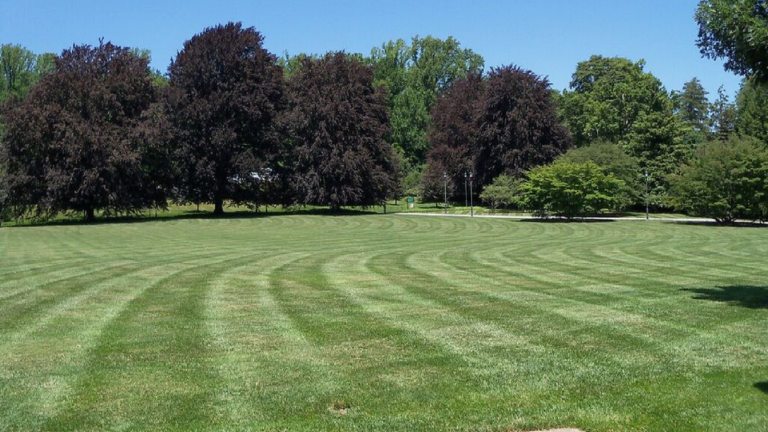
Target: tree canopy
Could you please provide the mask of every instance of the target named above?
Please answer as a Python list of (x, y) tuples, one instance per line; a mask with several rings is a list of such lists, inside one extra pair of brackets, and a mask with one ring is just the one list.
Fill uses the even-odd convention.
[(456, 80), (472, 73), (481, 73), (484, 63), (482, 57), (469, 49), (462, 48), (459, 42), (451, 36), (444, 40), (429, 36), (425, 37), (414, 36), (409, 44), (401, 39), (390, 41), (371, 51), (369, 62), (374, 66), (375, 85), (382, 86), (387, 90), (391, 124), (391, 142), (402, 155), (406, 164), (413, 167), (424, 163), (429, 149), (427, 134), (430, 122), (430, 112), (439, 94), (448, 88)]
[(760, 139), (763, 143), (768, 144), (768, 83), (763, 83), (753, 78), (749, 78), (744, 80), (741, 88), (736, 99), (736, 113), (735, 128), (740, 134), (754, 137)]
[(382, 204), (397, 188), (397, 161), (392, 147), (386, 140), (389, 130), (385, 93), (373, 85), (373, 71), (361, 61), (342, 52), (328, 53), (320, 59), (304, 58), (289, 80), (290, 105), (286, 116), (293, 148), (294, 185), (298, 201), (305, 204), (327, 205), (336, 210), (345, 205), (369, 206)]
[(725, 59), (725, 68), (738, 74), (746, 76), (752, 76), (761, 81), (768, 81), (768, 3), (763, 0), (701, 0), (695, 14), (695, 19), (699, 27), (698, 36), (696, 43), (703, 56), (713, 59)]
[(768, 152), (762, 144), (748, 138), (732, 138), (727, 141), (714, 141), (700, 147), (690, 162), (683, 167), (680, 173), (672, 178), (672, 195), (675, 206), (681, 210), (697, 215), (711, 217), (722, 223), (730, 223), (737, 219), (758, 220), (768, 220)]
[(141, 150), (147, 146), (147, 128), (151, 128), (145, 117), (156, 98), (146, 60), (132, 54), (129, 49), (116, 46), (110, 43), (102, 43), (95, 47), (84, 45), (65, 50), (56, 60), (54, 70), (44, 77), (24, 100), (14, 104), (6, 112), (4, 141), (7, 147), (7, 184), (10, 201), (16, 215), (32, 212), (37, 215), (50, 215), (69, 210), (83, 212), (87, 220), (93, 219), (95, 210), (101, 209), (108, 213), (129, 212), (154, 205), (165, 206), (165, 198), (153, 168)]
[(169, 67), (169, 86), (168, 111), (174, 130), (173, 142), (175, 149), (174, 160), (177, 173), (177, 199), (190, 202), (213, 202), (217, 213), (222, 213), (225, 199), (248, 201), (258, 201), (263, 183), (277, 167), (274, 159), (280, 142), (276, 124), (278, 114), (285, 102), (283, 72), (277, 64), (277, 58), (262, 47), (263, 36), (253, 28), (243, 28), (240, 23), (229, 23), (208, 28), (188, 40)]

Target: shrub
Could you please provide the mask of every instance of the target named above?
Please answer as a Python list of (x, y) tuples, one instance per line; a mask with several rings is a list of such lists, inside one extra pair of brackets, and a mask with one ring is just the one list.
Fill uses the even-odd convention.
[(768, 220), (768, 150), (755, 140), (750, 138), (732, 138), (727, 141), (717, 141), (708, 143), (700, 147), (691, 161), (682, 168), (679, 174), (671, 177), (673, 202), (676, 208), (697, 216), (711, 217), (720, 223), (730, 223), (737, 219), (758, 220)]
[(611, 174), (624, 182), (624, 186), (617, 196), (619, 210), (631, 205), (644, 203), (644, 187), (641, 183), (641, 171), (637, 159), (629, 155), (619, 144), (603, 141), (599, 141), (583, 147), (573, 148), (560, 156), (558, 160), (574, 163), (580, 163), (593, 162), (602, 168), (605, 173)]
[(570, 219), (603, 212), (616, 210), (619, 204), (619, 193), (625, 185), (623, 181), (610, 174), (606, 174), (595, 162), (577, 163), (558, 161), (551, 164), (537, 167), (528, 172), (527, 179), (520, 187), (520, 200), (523, 207), (534, 212), (537, 216), (546, 217), (552, 214)]
[(492, 183), (485, 187), (483, 191), (479, 196), (482, 201), (486, 203), (490, 207), (492, 212), (499, 208), (508, 208), (517, 202), (516, 196), (517, 182), (513, 177), (505, 175), (500, 175), (495, 178)]

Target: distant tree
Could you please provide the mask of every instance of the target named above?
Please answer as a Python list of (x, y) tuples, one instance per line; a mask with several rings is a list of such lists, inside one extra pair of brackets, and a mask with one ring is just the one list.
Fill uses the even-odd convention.
[(637, 159), (629, 155), (619, 144), (599, 141), (586, 146), (570, 149), (556, 160), (561, 161), (580, 164), (590, 162), (595, 163), (606, 173), (612, 175), (624, 183), (617, 196), (617, 208), (622, 209), (633, 204), (640, 204), (644, 199), (644, 186), (641, 182), (641, 170)]
[(38, 216), (49, 216), (66, 211), (82, 212), (87, 220), (93, 220), (97, 208), (109, 213), (131, 212), (150, 206), (165, 206), (165, 198), (154, 167), (145, 157), (144, 149), (148, 146), (146, 129), (151, 127), (144, 117), (156, 98), (146, 60), (135, 56), (128, 49), (101, 42), (98, 47), (76, 46), (64, 51), (56, 61), (54, 71), (45, 76), (22, 102), (13, 104), (4, 117), (7, 158), (9, 203), (17, 216), (30, 212)]
[(277, 58), (262, 47), (263, 36), (253, 28), (243, 28), (240, 23), (229, 23), (208, 28), (184, 43), (184, 47), (169, 67), (169, 116), (174, 129), (175, 168), (178, 173), (178, 200), (192, 202), (213, 202), (216, 214), (224, 213), (224, 200), (248, 197), (248, 201), (257, 201), (261, 194), (259, 180), (274, 174), (279, 167), (275, 157), (280, 141), (276, 127), (276, 118), (284, 103), (284, 84), (282, 71), (277, 64)]
[(618, 204), (617, 197), (620, 190), (623, 186), (623, 182), (612, 175), (604, 173), (602, 169), (593, 162), (579, 163), (573, 163), (565, 161), (558, 161), (551, 164), (537, 167), (527, 173), (527, 179), (519, 186), (521, 207), (531, 210), (538, 216), (543, 217), (554, 215), (570, 219), (616, 210)]
[(430, 120), (430, 112), (439, 94), (446, 89), (456, 80), (469, 74), (482, 72), (483, 58), (469, 49), (462, 48), (459, 42), (454, 38), (440, 39), (429, 36), (425, 37), (415, 36), (409, 44), (401, 39), (384, 43), (381, 48), (373, 48), (369, 61), (374, 67), (375, 85), (384, 86), (389, 94), (388, 104), (390, 109), (391, 141), (395, 147), (401, 154), (408, 169), (417, 167), (425, 162), (429, 146), (427, 136)]
[(519, 176), (532, 167), (550, 162), (571, 146), (571, 139), (566, 128), (561, 125), (557, 117), (556, 108), (552, 99), (550, 85), (546, 78), (539, 77), (532, 72), (513, 66), (504, 66), (491, 70), (487, 77), (476, 115), (477, 135), (472, 151), (473, 169), (480, 189), (501, 174)]
[(483, 202), (487, 203), (493, 213), (498, 208), (508, 208), (517, 202), (517, 190), (519, 186), (519, 180), (513, 177), (505, 175), (500, 175), (493, 180), (490, 184), (485, 187), (479, 197)]
[(725, 69), (744, 76), (753, 76), (760, 81), (768, 81), (768, 3), (763, 0), (701, 0), (694, 16), (699, 28), (697, 44), (703, 56), (713, 59), (725, 59)]
[(295, 186), (299, 202), (307, 204), (327, 205), (336, 210), (345, 205), (369, 206), (383, 204), (392, 191), (398, 187), (396, 159), (392, 147), (386, 140), (389, 131), (385, 93), (374, 87), (372, 70), (362, 62), (341, 52), (327, 54), (318, 61), (305, 57), (289, 81), (290, 106), (287, 115), (294, 151)]
[(727, 141), (714, 141), (704, 145), (698, 149), (694, 158), (684, 167), (680, 173), (672, 178), (672, 194), (676, 208), (695, 215), (711, 217), (722, 223), (730, 223), (737, 219), (758, 220), (768, 220), (768, 152), (765, 147), (753, 139), (733, 138)]
[(694, 136), (692, 140), (696, 142), (700, 142), (708, 138), (710, 133), (709, 122), (709, 114), (710, 104), (707, 97), (708, 93), (697, 78), (694, 78), (684, 84), (682, 91), (673, 93), (672, 98), (675, 112), (682, 121), (692, 129)]
[(1, 74), (0, 81), (2, 87), (0, 90), (0, 101), (13, 96), (20, 97), (26, 93), (35, 80), (35, 65), (37, 56), (32, 52), (19, 45), (5, 44), (0, 46), (0, 70)]
[(424, 191), (428, 199), (442, 198), (443, 190), (443, 172), (450, 176), (452, 198), (456, 200), (463, 191), (464, 174), (472, 170), (473, 146), (477, 139), (477, 118), (480, 102), (484, 89), (484, 82), (480, 74), (470, 74), (465, 78), (457, 80), (438, 97), (431, 114), (432, 119), (429, 129), (428, 136), (431, 149), (428, 154), (427, 165), (423, 180)]
[(751, 78), (743, 80), (741, 88), (736, 99), (736, 120), (735, 124), (737, 132), (742, 135), (751, 136), (760, 139), (763, 143), (768, 144), (768, 85)]
[(635, 62), (622, 58), (609, 58), (593, 55), (589, 60), (578, 64), (568, 91), (563, 94), (561, 113), (573, 134), (578, 147), (597, 140), (615, 142), (624, 147), (631, 156), (635, 157), (643, 170), (647, 170), (651, 177), (652, 196), (654, 204), (663, 204), (666, 199), (667, 188), (666, 177), (676, 171), (690, 153), (695, 140), (686, 139), (692, 129), (673, 113), (673, 105), (668, 94), (656, 77), (644, 70), (644, 61)]
[(728, 140), (735, 131), (736, 127), (738, 112), (735, 105), (731, 102), (722, 85), (718, 89), (718, 98), (712, 104), (711, 109), (710, 126), (714, 134), (715, 138), (723, 141)]
[(565, 91), (561, 102), (563, 116), (573, 135), (575, 145), (580, 146), (599, 140), (621, 143), (626, 143), (639, 117), (643, 114), (654, 112), (663, 112), (671, 115), (668, 97), (659, 80), (651, 74), (644, 71), (645, 61), (633, 62), (624, 58), (611, 58), (593, 55), (589, 60), (579, 63), (572, 78), (569, 91)]

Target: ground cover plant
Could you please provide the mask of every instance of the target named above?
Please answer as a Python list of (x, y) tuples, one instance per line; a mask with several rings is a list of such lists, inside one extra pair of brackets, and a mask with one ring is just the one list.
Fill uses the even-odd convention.
[(340, 216), (278, 215), (243, 218), (166, 219), (147, 222), (8, 227), (0, 231), (0, 430), (450, 430), (522, 430), (572, 425), (590, 431), (631, 430), (717, 431), (726, 430), (765, 430), (768, 420), (768, 229), (640, 222), (563, 223), (369, 214)]

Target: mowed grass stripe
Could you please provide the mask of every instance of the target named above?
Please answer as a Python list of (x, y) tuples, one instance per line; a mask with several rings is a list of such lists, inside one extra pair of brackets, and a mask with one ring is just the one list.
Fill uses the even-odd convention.
[(762, 430), (768, 419), (764, 409), (768, 396), (759, 383), (768, 381), (768, 309), (759, 298), (768, 288), (767, 230), (650, 223), (540, 223), (503, 220), (376, 215), (336, 217), (285, 215), (247, 218), (174, 220), (144, 223), (0, 229), (0, 295), (13, 295), (0, 307), (9, 317), (0, 352), (0, 429), (96, 430), (117, 429), (204, 430), (527, 430), (570, 425), (593, 431), (624, 430)]

